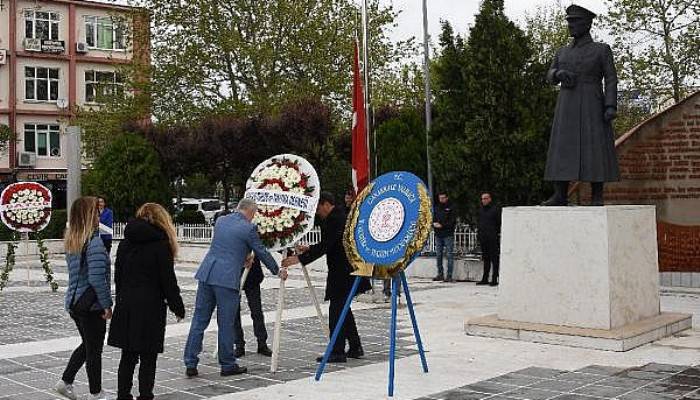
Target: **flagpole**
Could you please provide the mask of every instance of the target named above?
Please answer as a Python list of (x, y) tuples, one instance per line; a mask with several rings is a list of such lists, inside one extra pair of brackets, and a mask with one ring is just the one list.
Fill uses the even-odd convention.
[(426, 156), (428, 188), (432, 200), (433, 192), (433, 185), (431, 164), (430, 149), (431, 112), (431, 96), (430, 73), (429, 64), (430, 60), (429, 51), (429, 38), (428, 25), (427, 0), (422, 0), (423, 16), (424, 51), (424, 68), (425, 90), (425, 112), (426, 134)]
[(370, 152), (374, 157), (373, 168), (375, 178), (377, 175), (377, 159), (376, 138), (372, 133), (372, 124), (373, 120), (371, 112), (371, 87), (370, 74), (369, 51), (369, 38), (368, 15), (368, 0), (363, 0), (362, 15), (363, 50), (363, 65), (364, 91), (365, 121), (365, 125), (367, 140), (371, 137), (373, 141), (372, 151)]

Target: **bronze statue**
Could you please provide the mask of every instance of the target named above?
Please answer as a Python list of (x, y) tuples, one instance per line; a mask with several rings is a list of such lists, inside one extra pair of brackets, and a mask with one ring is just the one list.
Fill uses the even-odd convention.
[[(611, 123), (617, 113), (617, 77), (611, 49), (607, 44), (594, 42), (590, 34), (591, 25), (596, 14), (580, 6), (571, 5), (566, 10), (569, 33), (574, 38), (571, 44), (558, 50), (547, 75), (547, 80), (553, 84), (561, 84), (551, 131), (545, 174), (545, 180), (554, 182), (555, 194), (544, 202), (544, 206), (568, 206), (568, 187), (570, 181), (590, 182), (592, 191), (591, 205), (603, 206), (603, 182), (619, 181), (619, 170), (614, 144), (614, 135)], [(604, 79), (604, 92), (602, 85)]]

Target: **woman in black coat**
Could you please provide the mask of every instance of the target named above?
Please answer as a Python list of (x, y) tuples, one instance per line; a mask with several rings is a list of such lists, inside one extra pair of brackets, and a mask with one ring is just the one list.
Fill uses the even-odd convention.
[(162, 206), (152, 203), (147, 203), (138, 210), (136, 220), (130, 221), (125, 230), (124, 239), (118, 247), (115, 268), (116, 303), (107, 344), (123, 349), (118, 372), (118, 400), (133, 399), (131, 392), (133, 375), (136, 363), (140, 362), (139, 373), (139, 400), (149, 400), (153, 398), (157, 354), (163, 352), (166, 321), (166, 305), (179, 320), (184, 318), (185, 311), (174, 269), (174, 258), (177, 252), (177, 240), (174, 226), (168, 213)]

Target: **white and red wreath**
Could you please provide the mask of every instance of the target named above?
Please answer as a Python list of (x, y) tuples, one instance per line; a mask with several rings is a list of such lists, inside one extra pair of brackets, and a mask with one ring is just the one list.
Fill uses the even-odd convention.
[(50, 223), (51, 211), (52, 195), (50, 190), (41, 184), (33, 182), (21, 182), (12, 184), (6, 187), (0, 195), (0, 216), (3, 223), (11, 229), (20, 232), (37, 232), (42, 230)]
[(255, 200), (258, 204), (258, 211), (253, 221), (257, 225), (261, 239), (266, 246), (273, 250), (279, 250), (290, 246), (313, 228), (316, 205), (320, 192), (320, 184), (315, 170), (311, 164), (303, 158), (292, 154), (284, 154), (272, 157), (259, 165), (255, 170), (247, 182), (245, 196)]

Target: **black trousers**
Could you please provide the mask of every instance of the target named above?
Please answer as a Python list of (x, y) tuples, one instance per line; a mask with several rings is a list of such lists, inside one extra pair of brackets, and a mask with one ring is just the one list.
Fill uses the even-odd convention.
[[(244, 288), (247, 302), (250, 310), (250, 314), (253, 321), (254, 333), (259, 345), (267, 343), (268, 336), (265, 325), (264, 314), (262, 309), (260, 285), (253, 285), (252, 287)], [(241, 346), (245, 345), (244, 334), (242, 327), (241, 320), (240, 306), (239, 306), (236, 317), (234, 320), (234, 335), (236, 346)]]
[(91, 394), (96, 394), (101, 392), (102, 388), (102, 356), (103, 346), (106, 330), (106, 321), (102, 318), (103, 310), (98, 311), (93, 311), (84, 316), (80, 316), (70, 315), (77, 327), (82, 340), (81, 344), (74, 350), (62, 375), (62, 379), (65, 383), (72, 384), (80, 368), (85, 364), (86, 371), (89, 383), (89, 390)]
[(131, 393), (133, 382), (133, 376), (136, 364), (139, 363), (139, 372), (138, 376), (139, 386), (139, 393), (138, 400), (150, 400), (154, 398), (153, 390), (154, 386), (156, 370), (157, 353), (142, 353), (122, 350), (120, 362), (118, 370), (118, 400), (133, 400)]
[[(345, 353), (345, 343), (348, 342), (349, 348), (351, 350), (359, 349), (361, 346), (361, 342), (354, 317), (351, 309), (349, 309), (342, 328), (333, 348), (332, 352), (339, 355)], [(339, 320), (346, 300), (335, 300), (331, 299), (329, 309), (329, 325), (331, 336)]]
[(480, 238), (484, 267), (483, 271), (482, 282), (485, 282), (489, 280), (489, 276), (492, 266), (493, 268), (493, 274), (490, 282), (498, 283), (499, 273), (500, 244), (497, 237), (494, 238)]

